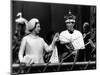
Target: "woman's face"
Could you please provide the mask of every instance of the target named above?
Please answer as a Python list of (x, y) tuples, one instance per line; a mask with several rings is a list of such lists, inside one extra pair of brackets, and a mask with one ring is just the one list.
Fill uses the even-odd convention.
[(38, 22), (34, 31), (38, 34), (40, 32), (41, 28), (40, 27), (40, 23)]

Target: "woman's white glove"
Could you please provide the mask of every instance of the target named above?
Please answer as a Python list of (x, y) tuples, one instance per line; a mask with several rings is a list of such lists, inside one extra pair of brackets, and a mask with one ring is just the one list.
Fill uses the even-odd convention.
[(54, 43), (59, 40), (59, 33), (56, 33), (53, 38), (53, 41)]

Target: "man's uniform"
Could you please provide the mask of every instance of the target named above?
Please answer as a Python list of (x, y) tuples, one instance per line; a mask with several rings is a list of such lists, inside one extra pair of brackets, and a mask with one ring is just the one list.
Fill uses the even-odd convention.
[(74, 30), (72, 34), (68, 32), (70, 31), (66, 30), (64, 31), (62, 31), (60, 35), (60, 41), (63, 41), (65, 43), (70, 43), (71, 42), (74, 48), (74, 50), (83, 49), (84, 49), (84, 44), (83, 37), (80, 31), (76, 30)]
[[(78, 53), (78, 61), (82, 61), (81, 60), (83, 61), (84, 57), (83, 53), (84, 55), (83, 51), (84, 52), (85, 45), (84, 47), (84, 42), (83, 37), (80, 31), (76, 30), (73, 31), (73, 33), (69, 33), (69, 31), (67, 30), (63, 31), (62, 31), (59, 38), (60, 40), (61, 41), (65, 43), (66, 46), (66, 43), (71, 43), (73, 47), (73, 51), (77, 51), (80, 50)], [(68, 60), (71, 61), (73, 59)], [(70, 49), (69, 48), (69, 50), (70, 50)]]

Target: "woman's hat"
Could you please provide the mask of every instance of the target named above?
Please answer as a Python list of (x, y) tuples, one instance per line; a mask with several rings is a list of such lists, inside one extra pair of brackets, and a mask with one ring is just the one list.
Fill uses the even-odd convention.
[(39, 20), (36, 18), (32, 18), (28, 23), (28, 30), (32, 30), (35, 26), (37, 22), (38, 24)]

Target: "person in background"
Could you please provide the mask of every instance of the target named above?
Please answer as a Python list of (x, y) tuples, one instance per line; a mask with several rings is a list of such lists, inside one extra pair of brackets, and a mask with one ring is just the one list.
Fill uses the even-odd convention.
[(95, 31), (93, 29), (95, 28), (90, 28), (90, 26), (88, 22), (84, 22), (83, 26), (83, 30), (84, 34), (83, 34), (85, 45), (86, 49), (85, 47), (86, 57), (86, 61), (87, 61), (91, 60), (92, 54), (92, 52), (95, 48), (95, 44), (93, 40), (95, 36), (95, 33), (92, 33)]

